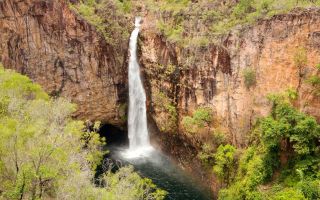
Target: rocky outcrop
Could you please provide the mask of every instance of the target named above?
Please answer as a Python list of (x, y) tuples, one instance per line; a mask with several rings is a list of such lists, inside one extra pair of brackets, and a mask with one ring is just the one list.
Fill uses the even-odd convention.
[[(78, 105), (78, 110), (75, 114), (76, 117), (81, 119), (98, 120), (120, 126), (125, 125), (125, 110), (127, 98), (127, 76), (125, 62), (126, 56), (121, 52), (116, 52), (92, 26), (82, 19), (69, 9), (67, 3), (63, 0), (54, 0), (50, 1), (42, 0), (4, 0), (0, 2), (0, 61), (7, 67), (27, 75), (36, 82), (43, 86), (48, 93), (54, 96), (63, 96), (69, 98)], [(116, 59), (117, 56), (122, 56), (123, 60)]]

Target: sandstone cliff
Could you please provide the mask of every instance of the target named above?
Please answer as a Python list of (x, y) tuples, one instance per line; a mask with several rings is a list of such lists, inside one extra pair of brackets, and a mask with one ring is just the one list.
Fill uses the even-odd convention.
[[(145, 69), (144, 73), (148, 80), (146, 84), (149, 92), (150, 106), (152, 117), (160, 130), (163, 125), (163, 119), (170, 119), (170, 113), (166, 110), (161, 110), (155, 101), (158, 92), (164, 93), (166, 97), (177, 109), (178, 116), (177, 125), (178, 129), (174, 131), (167, 131), (186, 135), (181, 128), (181, 120), (184, 116), (189, 115), (197, 108), (203, 106), (210, 107), (213, 111), (214, 122), (211, 126), (224, 130), (228, 135), (231, 142), (239, 147), (246, 144), (246, 135), (257, 119), (268, 114), (270, 110), (270, 105), (267, 100), (266, 96), (271, 93), (282, 92), (289, 88), (296, 90), (299, 96), (296, 102), (296, 106), (303, 111), (312, 115), (320, 121), (320, 98), (312, 93), (312, 87), (304, 81), (310, 76), (317, 73), (316, 65), (320, 62), (320, 13), (318, 9), (302, 10), (296, 10), (290, 14), (278, 15), (266, 20), (261, 20), (249, 27), (235, 30), (220, 40), (219, 44), (212, 45), (208, 48), (189, 50), (172, 45), (156, 33), (150, 22), (145, 24), (141, 44), (141, 61)], [(294, 61), (296, 52), (298, 48), (303, 48), (307, 53), (307, 62), (300, 73)], [(255, 70), (256, 84), (248, 89), (244, 83), (243, 71), (246, 67)], [(197, 147), (207, 140), (197, 135), (186, 136)], [(186, 69), (186, 65), (191, 66)]]
[[(290, 14), (278, 15), (266, 20), (261, 20), (250, 26), (232, 31), (217, 43), (205, 48), (185, 49), (171, 43), (156, 31), (153, 15), (146, 15), (141, 33), (140, 48), (140, 58), (148, 99), (148, 112), (150, 128), (161, 146), (176, 157), (182, 163), (187, 163), (195, 168), (200, 167), (196, 157), (202, 145), (209, 141), (210, 135), (201, 133), (192, 135), (186, 133), (182, 128), (181, 121), (199, 107), (209, 107), (213, 112), (213, 121), (210, 125), (210, 131), (218, 129), (223, 131), (231, 142), (238, 146), (245, 146), (247, 133), (258, 118), (269, 114), (270, 106), (266, 98), (267, 94), (292, 88), (298, 92), (299, 96), (295, 103), (302, 110), (320, 119), (320, 98), (312, 94), (312, 87), (305, 82), (306, 78), (317, 73), (315, 65), (320, 63), (320, 11), (316, 9), (297, 11)], [(43, 0), (2, 0), (0, 4), (0, 60), (6, 66), (25, 74), (43, 86), (51, 95), (68, 97), (79, 106), (75, 117), (82, 119), (98, 120), (125, 128), (125, 114), (127, 98), (127, 80), (126, 51), (117, 51), (88, 23), (69, 9), (68, 5), (62, 0), (47, 1)], [(295, 53), (298, 48), (304, 48), (307, 53), (307, 62), (301, 72), (294, 62)], [(248, 88), (244, 83), (243, 70), (248, 67), (255, 71), (256, 81), (255, 85)]]
[(47, 1), (43, 0), (5, 0), (0, 2), (0, 60), (5, 66), (27, 75), (35, 81), (43, 86), (48, 93), (54, 96), (63, 96), (69, 98), (78, 105), (78, 110), (75, 114), (76, 117), (81, 119), (98, 120), (112, 124), (122, 126), (125, 124), (125, 105), (127, 97), (126, 77), (125, 54), (120, 54), (123, 60), (116, 59), (117, 53), (111, 45), (107, 44), (103, 37), (97, 33), (94, 27), (90, 25), (70, 10), (67, 4), (62, 0)]

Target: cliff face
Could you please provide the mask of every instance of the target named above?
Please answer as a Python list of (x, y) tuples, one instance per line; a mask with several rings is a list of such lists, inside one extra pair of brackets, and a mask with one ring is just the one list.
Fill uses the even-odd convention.
[(94, 27), (90, 25), (69, 9), (67, 4), (62, 0), (45, 1), (45, 0), (5, 0), (0, 2), (0, 60), (5, 66), (27, 75), (35, 81), (43, 86), (48, 93), (54, 96), (63, 96), (69, 98), (78, 105), (78, 110), (75, 114), (76, 117), (82, 119), (99, 120), (112, 124), (121, 126), (126, 123), (124, 119), (125, 111), (125, 105), (127, 97), (127, 90), (126, 83), (127, 79), (125, 62), (125, 56), (121, 62), (116, 57), (116, 53), (112, 47), (98, 34)]
[[(271, 109), (266, 97), (269, 93), (282, 92), (290, 87), (296, 90), (299, 96), (295, 103), (298, 108), (320, 119), (320, 98), (312, 94), (312, 87), (304, 81), (313, 74), (319, 73), (314, 66), (320, 62), (320, 10), (303, 10), (284, 15), (279, 15), (267, 20), (261, 20), (250, 27), (234, 31), (222, 39), (219, 45), (212, 45), (207, 48), (185, 49), (169, 43), (165, 38), (157, 33), (153, 17), (147, 15), (142, 27), (140, 45), (140, 59), (148, 100), (148, 113), (151, 130), (158, 135), (158, 143), (176, 156), (179, 160), (195, 167), (199, 165), (195, 158), (201, 147), (211, 136), (200, 134), (189, 135), (183, 130), (181, 120), (200, 107), (209, 107), (213, 112), (213, 121), (210, 125), (211, 130), (218, 129), (223, 131), (231, 142), (238, 146), (244, 146), (246, 142), (246, 135), (257, 119), (268, 114)], [(64, 0), (2, 0), (0, 4), (0, 60), (5, 66), (27, 75), (46, 89), (51, 95), (68, 97), (79, 106), (75, 116), (81, 119), (98, 120), (121, 127), (125, 127), (125, 114), (127, 98), (127, 75), (126, 52), (116, 50), (90, 25), (70, 10)], [(300, 71), (294, 62), (296, 51), (302, 47), (307, 53), (307, 62)], [(243, 71), (247, 67), (255, 72), (256, 84), (248, 88), (245, 84)]]
[[(270, 110), (270, 104), (267, 103), (266, 96), (271, 93), (282, 92), (289, 88), (296, 90), (298, 94), (298, 98), (295, 103), (300, 110), (314, 116), (320, 121), (320, 97), (313, 94), (311, 86), (305, 82), (307, 78), (317, 73), (316, 65), (320, 62), (320, 48), (319, 44), (320, 34), (320, 14), (319, 10), (310, 10), (301, 12), (297, 11), (291, 14), (275, 16), (269, 20), (260, 21), (253, 27), (245, 31), (239, 35), (231, 34), (225, 39), (224, 43), (227, 48), (231, 58), (231, 67), (232, 75), (227, 78), (219, 77), (223, 83), (227, 83), (223, 90), (227, 91), (224, 96), (230, 104), (225, 110), (230, 110), (227, 115), (230, 120), (226, 122), (233, 133), (233, 142), (237, 144), (243, 144), (244, 135), (252, 126), (255, 121), (258, 117), (267, 115)], [(241, 70), (247, 66), (255, 68), (256, 74), (256, 86), (248, 90), (244, 87), (243, 80), (241, 76)], [(307, 55), (307, 61), (300, 71), (295, 61), (298, 52), (302, 47)], [(217, 102), (217, 106), (221, 108), (223, 105)], [(220, 113), (227, 113), (220, 108)]]
[[(150, 100), (149, 106), (151, 115), (157, 126), (161, 131), (165, 119), (170, 120), (170, 113), (157, 104), (157, 93), (164, 93), (169, 102), (176, 106), (178, 116), (176, 121), (179, 128), (162, 132), (178, 133), (187, 137), (193, 145), (199, 148), (207, 140), (198, 135), (189, 136), (181, 129), (181, 119), (185, 116), (190, 115), (197, 107), (206, 106), (213, 110), (214, 122), (212, 126), (223, 130), (227, 133), (230, 140), (237, 146), (243, 146), (246, 141), (246, 135), (257, 119), (268, 114), (271, 108), (266, 96), (271, 93), (283, 92), (289, 88), (296, 90), (299, 96), (295, 103), (299, 109), (320, 119), (320, 100), (312, 91), (312, 86), (306, 83), (307, 78), (317, 73), (316, 65), (320, 62), (320, 11), (312, 10), (296, 11), (290, 14), (279, 15), (267, 20), (261, 20), (250, 27), (234, 31), (221, 40), (219, 45), (213, 45), (208, 48), (189, 50), (172, 45), (153, 31), (152, 23), (146, 23), (143, 28), (141, 46), (141, 63), (143, 63)], [(244, 68), (250, 68), (255, 72), (256, 84), (248, 88), (245, 84), (243, 73)], [(294, 60), (298, 49), (303, 49), (307, 54), (307, 62), (300, 71)], [(185, 68), (187, 64), (192, 67)]]

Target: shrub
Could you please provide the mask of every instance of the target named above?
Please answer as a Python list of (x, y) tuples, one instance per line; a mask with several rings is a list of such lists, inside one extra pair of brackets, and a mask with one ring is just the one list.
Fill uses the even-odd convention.
[(129, 0), (124, 0), (120, 1), (116, 1), (117, 5), (117, 7), (121, 9), (123, 13), (130, 13), (132, 9), (132, 2)]
[(214, 163), (214, 157), (213, 150), (214, 150), (212, 145), (207, 143), (206, 143), (202, 145), (202, 149), (201, 150), (198, 154), (198, 157), (206, 167), (211, 167)]
[[(48, 198), (57, 196), (56, 191), (60, 189), (61, 184), (70, 176), (76, 176), (76, 174), (80, 174), (86, 177), (89, 182), (92, 177), (86, 172), (92, 172), (100, 161), (105, 152), (101, 149), (104, 141), (97, 133), (89, 131), (82, 131), (85, 129), (83, 122), (71, 120), (71, 115), (75, 110), (76, 106), (61, 98), (57, 99), (49, 99), (48, 95), (43, 91), (39, 85), (33, 83), (26, 77), (8, 70), (0, 69), (0, 103), (4, 112), (0, 116), (0, 158), (1, 165), (5, 170), (1, 172), (0, 182), (1, 198), (14, 199), (32, 198), (37, 199), (43, 196)], [(13, 151), (16, 156), (11, 156)]]
[(234, 172), (236, 161), (235, 157), (236, 149), (236, 148), (229, 144), (225, 145), (220, 145), (217, 150), (217, 151), (214, 155), (215, 160), (215, 164), (213, 167), (213, 172), (216, 174), (220, 181), (224, 183), (229, 184), (229, 182), (234, 176), (235, 170)]
[(189, 133), (196, 133), (198, 129), (197, 125), (196, 127), (196, 123), (195, 121), (192, 117), (188, 116), (184, 116), (186, 117), (183, 117), (182, 122), (183, 128)]
[(286, 90), (285, 93), (285, 97), (286, 95), (289, 99), (290, 100), (296, 100), (298, 98), (298, 94), (296, 90), (292, 88), (290, 88)]
[(245, 86), (248, 88), (250, 88), (250, 87), (255, 85), (256, 83), (256, 74), (254, 70), (250, 68), (247, 68), (243, 70), (243, 74)]
[(304, 67), (307, 63), (307, 53), (305, 48), (304, 47), (300, 47), (295, 51), (294, 58), (294, 63), (296, 67), (300, 68)]
[(104, 183), (107, 193), (108, 199), (114, 200), (123, 199), (130, 199), (135, 200), (133, 199), (154, 200), (162, 200), (166, 196), (167, 192), (157, 188), (151, 181), (150, 179), (145, 178), (141, 178), (138, 173), (134, 172), (133, 166), (131, 166), (121, 168), (115, 173), (108, 172), (103, 178)]
[(270, 148), (275, 147), (279, 145), (279, 141), (288, 138), (291, 143), (294, 150), (297, 154), (306, 155), (311, 153), (316, 150), (316, 141), (320, 136), (320, 127), (315, 119), (300, 112), (292, 106), (287, 102), (283, 102), (279, 101), (273, 101), (274, 107), (272, 113), (273, 115), (266, 118), (261, 122), (261, 126), (262, 140), (264, 144)]
[[(128, 13), (132, 10), (132, 1), (124, 0), (112, 0), (108, 1), (102, 0), (81, 0), (79, 1), (73, 1), (69, 4), (70, 8), (76, 12), (86, 20), (87, 22), (96, 27), (97, 31), (101, 33), (104, 37), (107, 42), (119, 51), (120, 54), (123, 50), (123, 45), (127, 44), (127, 40), (131, 31), (131, 24), (127, 22)], [(121, 55), (116, 55), (116, 60), (121, 63), (123, 59)]]
[(232, 14), (234, 18), (241, 19), (242, 19), (248, 14), (246, 13), (252, 12), (253, 9), (252, 4), (255, 1), (253, 0), (240, 0), (238, 4), (234, 7), (233, 12)]
[(311, 77), (307, 79), (307, 83), (311, 84), (313, 86), (320, 86), (320, 77), (316, 75), (315, 75), (311, 76)]
[(270, 198), (268, 199), (279, 200), (306, 200), (308, 199), (304, 197), (303, 193), (299, 190), (297, 190), (293, 188), (287, 188), (278, 192), (273, 196)]
[(156, 120), (157, 124), (158, 125), (160, 130), (166, 132), (175, 132), (177, 128), (177, 122), (178, 116), (176, 108), (172, 103), (170, 99), (162, 92), (157, 92), (153, 93), (153, 100), (155, 111), (156, 111), (158, 116), (157, 116)]
[(157, 27), (161, 32), (166, 37), (169, 42), (174, 43), (182, 44), (182, 40), (183, 40), (182, 34), (184, 30), (182, 26), (180, 24), (168, 23), (161, 21), (160, 20), (157, 24)]
[(320, 199), (320, 180), (308, 180), (302, 179), (297, 185), (297, 189), (301, 191), (307, 199)]
[(198, 108), (193, 114), (193, 117), (197, 125), (202, 127), (211, 122), (212, 120), (212, 112), (210, 108), (208, 107), (202, 107)]
[(202, 128), (205, 128), (205, 126), (208, 126), (212, 121), (213, 114), (210, 108), (208, 107), (201, 107), (194, 111), (192, 116), (187, 116), (183, 117), (182, 122), (182, 124), (185, 130), (189, 133), (195, 133)]
[(215, 145), (220, 146), (221, 144), (225, 144), (227, 141), (226, 134), (220, 131), (220, 130), (217, 130), (213, 131), (212, 135), (212, 139)]

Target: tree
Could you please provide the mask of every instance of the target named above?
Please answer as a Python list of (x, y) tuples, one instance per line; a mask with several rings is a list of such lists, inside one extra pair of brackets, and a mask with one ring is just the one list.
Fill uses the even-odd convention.
[[(0, 68), (0, 199), (78, 199), (82, 200), (93, 199), (110, 199), (109, 196), (118, 196), (114, 193), (121, 185), (121, 180), (130, 183), (132, 187), (126, 188), (126, 192), (137, 194), (139, 198), (144, 195), (156, 200), (162, 200), (166, 193), (158, 188), (149, 180), (141, 178), (130, 167), (126, 177), (122, 177), (120, 181), (106, 187), (96, 187), (93, 182), (96, 167), (100, 162), (105, 152), (101, 149), (106, 141), (95, 132), (99, 129), (100, 123), (95, 123), (92, 130), (81, 121), (72, 120), (71, 114), (75, 111), (76, 106), (63, 98), (52, 99), (43, 91), (39, 85), (32, 83), (30, 79), (17, 73)], [(114, 180), (114, 176), (120, 175), (125, 169), (121, 169), (117, 174), (110, 173), (103, 181)]]
[(213, 166), (213, 170), (214, 172), (222, 182), (227, 184), (228, 185), (230, 180), (232, 179), (234, 175), (234, 171), (236, 162), (235, 158), (236, 148), (229, 144), (225, 145), (220, 145), (217, 150), (217, 151), (214, 156), (215, 160), (215, 165)]

